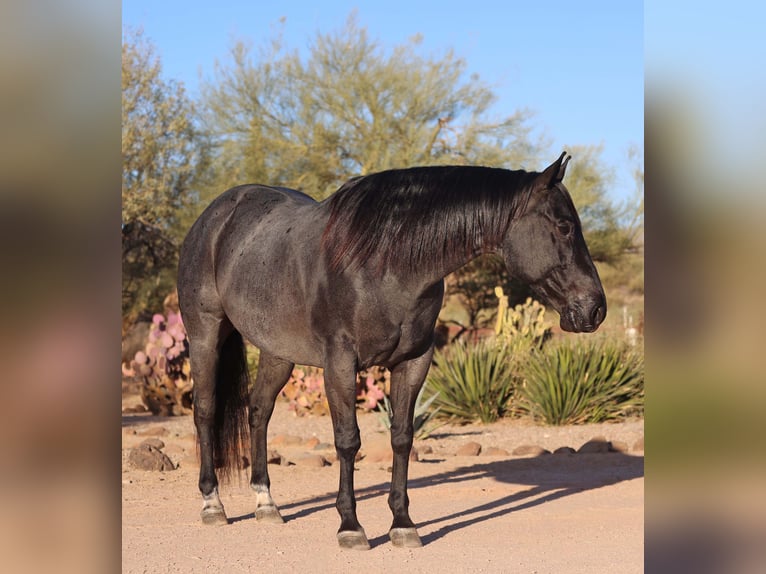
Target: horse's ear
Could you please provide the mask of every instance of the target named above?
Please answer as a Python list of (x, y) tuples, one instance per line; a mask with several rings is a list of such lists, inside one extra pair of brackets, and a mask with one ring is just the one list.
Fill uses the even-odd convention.
[(555, 161), (542, 172), (538, 178), (538, 180), (542, 186), (547, 187), (561, 182), (565, 175), (566, 168), (571, 156), (568, 156), (565, 150), (556, 161)]

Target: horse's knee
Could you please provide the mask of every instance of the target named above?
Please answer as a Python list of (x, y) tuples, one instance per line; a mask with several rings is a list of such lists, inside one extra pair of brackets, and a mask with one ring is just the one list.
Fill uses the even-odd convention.
[(359, 432), (357, 432), (352, 435), (346, 436), (340, 435), (335, 437), (335, 445), (339, 458), (345, 458), (349, 457), (353, 459), (361, 447), (361, 440)]
[(413, 434), (412, 429), (405, 429), (401, 431), (396, 431), (392, 429), (391, 436), (391, 445), (394, 453), (401, 453), (408, 454), (412, 448), (413, 442)]

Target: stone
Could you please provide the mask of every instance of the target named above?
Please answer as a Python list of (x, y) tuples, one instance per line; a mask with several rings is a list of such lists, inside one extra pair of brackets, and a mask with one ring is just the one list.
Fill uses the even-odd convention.
[(127, 414), (144, 413), (149, 411), (142, 403), (137, 405), (129, 406), (122, 409), (122, 413)]
[(141, 445), (147, 445), (155, 448), (159, 450), (163, 449), (165, 447), (165, 443), (160, 439), (156, 437), (152, 437), (142, 441)]
[(284, 458), (278, 451), (274, 450), (267, 450), (267, 464), (273, 464), (284, 465)]
[(419, 454), (427, 455), (428, 454), (433, 454), (434, 451), (431, 445), (421, 445), (417, 447)]
[(549, 454), (551, 452), (538, 445), (522, 445), (516, 448), (511, 452), (515, 456), (540, 456), (545, 454)]
[(300, 437), (295, 435), (283, 434), (279, 434), (273, 438), (270, 442), (270, 446), (296, 446), (300, 445), (304, 440)]
[(602, 435), (591, 439), (580, 447), (577, 452), (581, 454), (596, 453), (608, 453), (610, 450), (610, 443)]
[(553, 451), (553, 454), (575, 454), (576, 452), (577, 451), (573, 448), (568, 446), (563, 446), (558, 448)]
[(129, 461), (132, 466), (140, 470), (161, 471), (175, 470), (176, 468), (168, 456), (163, 453), (158, 449), (150, 445), (146, 445), (142, 444), (132, 449), (129, 454)]
[(644, 437), (640, 437), (642, 438), (637, 439), (635, 443), (633, 444), (632, 449), (634, 451), (639, 451), (643, 452), (644, 450)]
[(482, 447), (479, 443), (472, 441), (462, 445), (456, 452), (456, 456), (477, 456), (481, 453)]
[(497, 447), (492, 446), (486, 449), (481, 452), (482, 456), (508, 456), (511, 454), (507, 450)]
[(166, 436), (170, 433), (168, 431), (165, 427), (159, 426), (154, 426), (143, 430), (135, 432), (138, 436)]
[[(393, 463), (393, 451), (389, 441), (387, 438), (372, 441), (365, 447), (363, 455), (361, 451), (357, 455), (357, 461), (363, 458), (367, 462), (388, 464), (389, 465)], [(416, 463), (419, 459), (419, 454), (417, 449), (413, 446), (410, 452), (409, 460)]]
[(629, 449), (627, 443), (620, 441), (612, 441), (609, 443), (610, 447), (610, 452), (615, 452), (624, 454), (628, 453)]
[(307, 454), (302, 456), (295, 459), (295, 464), (299, 466), (311, 468), (321, 468), (325, 466), (329, 466), (330, 464), (324, 457), (318, 454)]
[(305, 441), (304, 446), (307, 448), (312, 449), (316, 448), (317, 445), (321, 444), (319, 439), (316, 437), (311, 437)]

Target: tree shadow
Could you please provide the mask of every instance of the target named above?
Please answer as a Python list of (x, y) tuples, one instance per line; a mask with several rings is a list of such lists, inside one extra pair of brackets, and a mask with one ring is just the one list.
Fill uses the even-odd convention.
[[(644, 457), (611, 452), (594, 454), (546, 454), (536, 457), (479, 462), (447, 471), (408, 480), (408, 487), (411, 491), (446, 484), (468, 484), (482, 480), (488, 478), (507, 484), (528, 485), (527, 489), (445, 515), (417, 523), (418, 529), (429, 526), (443, 525), (422, 537), (423, 544), (428, 544), (445, 536), (450, 533), (500, 516), (551, 502), (578, 493), (611, 485), (644, 476)], [(286, 522), (302, 518), (321, 511), (334, 508), (337, 492), (331, 492), (319, 496), (280, 505), (280, 510)], [(389, 481), (355, 490), (358, 501), (387, 496), (390, 486)], [(386, 543), (389, 536), (383, 535), (370, 540), (371, 547)], [(232, 519), (232, 523), (252, 517), (251, 513)]]

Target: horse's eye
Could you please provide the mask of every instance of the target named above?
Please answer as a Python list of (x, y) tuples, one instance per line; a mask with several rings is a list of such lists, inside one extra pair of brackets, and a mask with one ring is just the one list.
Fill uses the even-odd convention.
[(559, 220), (556, 224), (559, 233), (564, 236), (570, 236), (574, 229), (572, 222), (565, 220)]

